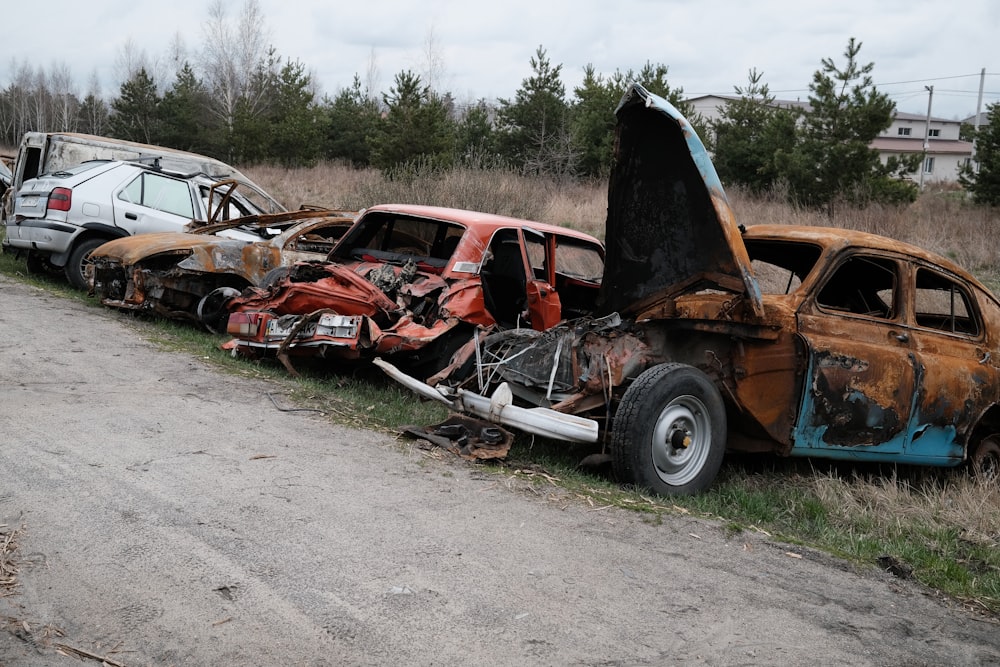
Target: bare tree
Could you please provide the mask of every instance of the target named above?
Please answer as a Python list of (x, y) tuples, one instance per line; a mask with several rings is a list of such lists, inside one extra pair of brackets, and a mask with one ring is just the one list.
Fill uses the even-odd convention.
[(425, 39), (422, 52), (424, 63), (424, 74), (423, 79), (430, 90), (438, 94), (442, 93), (443, 80), (446, 72), (444, 59), (441, 53), (439, 43), (436, 38), (433, 23), (428, 29)]
[(381, 105), (381, 100), (379, 80), (380, 75), (378, 65), (376, 50), (372, 46), (369, 56), (366, 70), (365, 89), (365, 96), (370, 100), (377, 104)]
[(108, 117), (108, 111), (107, 106), (102, 96), (99, 78), (95, 69), (90, 75), (87, 91), (82, 107), (80, 120), (86, 132), (98, 135), (103, 135), (107, 129)]
[(13, 79), (9, 88), (12, 105), (11, 111), (13, 139), (17, 142), (25, 132), (32, 129), (31, 112), (31, 95), (34, 85), (34, 75), (33, 70), (27, 61), (20, 63), (13, 61), (11, 69), (14, 73)]
[(204, 28), (205, 38), (200, 60), (205, 80), (211, 91), (214, 106), (213, 111), (231, 130), (237, 111), (244, 110), (253, 116), (261, 110), (264, 100), (264, 92), (259, 84), (263, 71), (274, 66), (268, 59), (274, 53), (268, 47), (263, 15), (258, 0), (245, 0), (235, 25), (230, 19), (226, 11), (226, 6), (222, 0), (214, 0), (209, 8), (209, 18)]
[(50, 76), (51, 98), (53, 109), (52, 128), (58, 131), (76, 131), (77, 112), (79, 107), (79, 99), (76, 92), (71, 71), (66, 63), (60, 63), (53, 66)]
[(180, 31), (174, 33), (168, 48), (168, 59), (173, 72), (176, 73), (184, 64), (188, 59), (188, 53), (186, 44)]
[(44, 69), (40, 65), (32, 74), (28, 97), (29, 101), (29, 122), (32, 127), (40, 131), (48, 130), (50, 115), (50, 94), (48, 77)]

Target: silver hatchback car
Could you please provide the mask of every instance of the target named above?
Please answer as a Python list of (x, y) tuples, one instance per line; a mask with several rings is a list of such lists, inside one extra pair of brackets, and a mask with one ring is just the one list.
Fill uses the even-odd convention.
[(26, 181), (17, 193), (3, 243), (5, 250), (26, 251), (28, 270), (37, 272), (62, 270), (72, 285), (80, 289), (88, 289), (83, 263), (92, 250), (112, 239), (143, 233), (187, 230), (195, 222), (219, 222), (234, 218), (275, 212), (276, 202), (263, 191), (255, 191), (249, 183), (210, 177), (202, 173), (179, 174), (160, 169), (156, 163), (94, 160)]

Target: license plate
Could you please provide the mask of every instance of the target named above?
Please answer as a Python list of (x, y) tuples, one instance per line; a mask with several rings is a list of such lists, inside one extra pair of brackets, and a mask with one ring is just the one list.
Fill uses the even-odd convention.
[[(291, 332), (295, 325), (295, 322), (291, 326), (285, 327), (281, 326), (278, 319), (273, 319), (268, 322), (267, 329), (267, 336), (270, 338), (286, 338)], [(311, 336), (315, 330), (315, 323), (310, 323), (301, 329), (297, 335), (298, 338), (303, 338)]]
[(37, 207), (38, 203), (38, 197), (26, 197), (21, 199), (21, 203), (22, 207), (28, 208), (32, 208)]

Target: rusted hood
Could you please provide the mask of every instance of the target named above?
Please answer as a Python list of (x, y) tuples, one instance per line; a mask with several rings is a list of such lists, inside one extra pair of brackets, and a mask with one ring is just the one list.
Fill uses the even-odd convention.
[(142, 234), (120, 238), (108, 242), (93, 251), (91, 259), (101, 258), (116, 259), (124, 266), (130, 266), (145, 258), (164, 253), (190, 250), (200, 246), (215, 246), (230, 244), (238, 247), (246, 245), (247, 241), (231, 239), (222, 239), (217, 236), (171, 232)]
[(599, 308), (605, 313), (618, 312), (634, 315), (683, 293), (709, 288), (743, 294), (750, 311), (759, 316), (763, 311), (760, 294), (741, 235), (718, 176), (705, 147), (687, 120), (669, 102), (636, 84), (624, 96), (616, 112), (617, 118), (615, 160), (610, 180), (606, 237), (607, 254)]

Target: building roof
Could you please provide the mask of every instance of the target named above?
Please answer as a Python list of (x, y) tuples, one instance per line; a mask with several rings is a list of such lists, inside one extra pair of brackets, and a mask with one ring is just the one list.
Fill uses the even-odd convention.
[[(923, 152), (923, 138), (878, 137), (871, 142), (870, 147), (880, 152), (915, 153)], [(928, 142), (928, 154), (949, 154), (972, 155), (972, 142), (957, 140), (944, 140), (931, 138)]]

